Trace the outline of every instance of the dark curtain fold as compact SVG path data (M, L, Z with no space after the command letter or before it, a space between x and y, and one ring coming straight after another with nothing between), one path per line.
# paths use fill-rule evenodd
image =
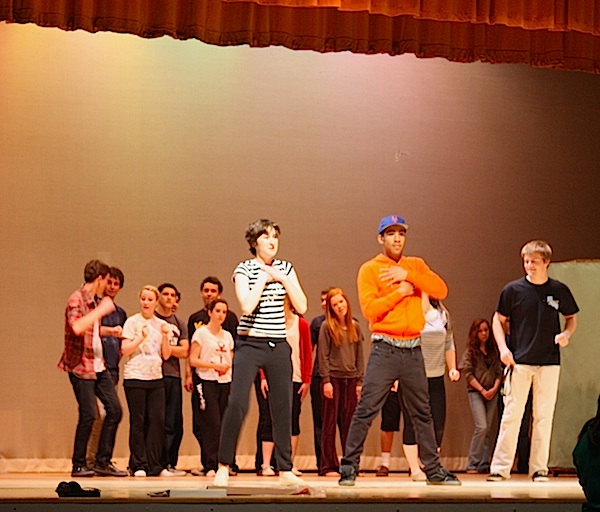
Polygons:
M113 0L0 0L0 20L73 30L82 29L90 32L105 31L134 34L146 38L159 37L165 35L180 39L196 38L206 43L224 46L246 44L259 47L281 45L294 50L345 51L360 53L414 54L419 57L440 57L459 62L522 63L534 66L600 73L600 47L598 31L599 8L593 0L575 2L542 0L526 2L503 1L431 0L257 0L129 0L125 2Z

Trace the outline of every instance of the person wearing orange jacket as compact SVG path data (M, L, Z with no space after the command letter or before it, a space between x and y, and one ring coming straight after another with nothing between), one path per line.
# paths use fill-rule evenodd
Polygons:
M460 485L460 481L440 463L429 401L427 381L421 348L421 333L425 324L422 303L422 293L427 293L431 298L444 299L449 291L443 279L430 269L422 258L404 256L407 228L406 220L397 215L390 215L382 219L379 226L377 240L383 250L381 254L366 262L360 267L357 280L358 293L361 309L370 326L373 343L366 370L360 400L353 416L340 469L341 475L339 485L354 486L366 435L373 420L381 409L394 382L398 380L403 390L404 401L413 425L428 484L447 485Z

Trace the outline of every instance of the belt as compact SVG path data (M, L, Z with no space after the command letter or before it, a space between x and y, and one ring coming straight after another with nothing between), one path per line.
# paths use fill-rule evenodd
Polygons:
M417 337L412 339L404 340L394 338L381 334L372 334L372 342L383 342L394 347L402 349L413 349L421 345L421 337Z

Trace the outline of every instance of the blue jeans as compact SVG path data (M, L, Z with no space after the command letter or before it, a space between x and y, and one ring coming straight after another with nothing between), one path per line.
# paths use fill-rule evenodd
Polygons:
M421 348L407 349L394 347L383 342L375 342L372 347L367 366L360 400L353 416L341 465L351 465L357 470L368 430L373 420L381 409L395 380L399 380L403 393L404 404L414 426L419 452L427 475L435 474L441 469L431 412L427 381Z
M497 408L498 393L491 401L486 401L479 392L474 392L468 391L468 397L469 403L472 411L475 427L470 447L467 465L467 470L476 470L483 473L489 471L490 465L490 430Z
M96 415L96 396L102 403L106 411L106 415L100 437L96 458L96 462L103 467L111 461L115 442L116 431L122 416L122 409L116 393L115 386L109 372L104 371L96 374L97 380L80 379L72 373L68 373L79 407L79 416L76 431L72 461L73 466L86 466L86 455L87 445Z

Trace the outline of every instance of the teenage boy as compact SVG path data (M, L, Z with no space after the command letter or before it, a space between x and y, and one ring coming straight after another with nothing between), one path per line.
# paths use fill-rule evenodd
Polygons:
M577 326L578 307L567 285L548 277L548 269L552 256L552 249L546 241L534 240L526 244L520 252L526 276L510 283L503 289L492 322L492 327L502 362L510 369L507 378L510 384L510 391L504 395L504 409L496 446L487 481L501 481L509 478L515 455L521 422L530 390L533 395L533 417L529 473L534 482L548 482L548 462L552 425L560 372L560 348L568 345L570 338ZM565 327L561 331L559 313L565 317ZM510 342L505 341L510 324Z
M357 280L359 300L364 315L369 321L373 343L366 371L360 400L354 413L348 435L341 467L340 485L354 485L366 436L373 420L382 407L396 379L402 387L404 402L413 424L428 484L460 485L460 481L440 463L429 401L428 386L421 349L420 334L425 324L421 295L423 291L433 298L444 299L447 294L447 287L444 281L428 267L423 258L403 256L408 225L404 219L396 214L381 219L377 239L384 252L360 266Z
M100 332L100 322L102 317L114 311L115 307L112 299L106 295L100 300L96 299L104 293L108 279L109 267L99 260L92 260L84 267L84 284L69 297L65 312L65 347L57 368L67 372L79 407L79 414L72 459L72 477L90 477L95 475L110 476L127 476L127 472L119 470L111 463L117 427L122 417L122 411L112 379L105 363ZM96 396L100 399L106 411L106 415L93 468L86 466L86 449L96 415Z
M117 385L119 377L119 366L121 343L122 328L127 318L127 314L123 308L114 303L115 310L102 318L101 322L100 333L102 340L103 354L106 365L115 386ZM100 400L96 398L97 410L97 414L88 443L87 452L87 456L88 466L93 466L103 423L106 416L106 412ZM124 285L124 275L122 271L115 267L109 269L107 284L103 295L110 297L114 301L117 295Z
M171 357L163 362L163 377L165 389L165 438L162 459L163 466L166 471L161 472L161 476L185 476L185 471L176 469L178 454L183 434L182 393L182 388L179 359L187 359L189 352L189 346L187 328L184 322L172 312L179 292L172 283L163 283L158 287L159 293L159 300L156 308L155 315L169 324L169 343L171 347Z
M213 300L220 298L223 291L223 286L221 281L217 277L209 276L202 280L200 287L200 292L204 307L190 316L188 322L188 328L189 340L193 337L194 332L203 325L208 324L209 318L207 306ZM200 382L199 378L191 367L188 359L186 362L186 370L185 387L187 391L191 393L192 410L193 432L201 448L202 445L201 436L201 429L199 424L200 416L198 413L200 406L200 402L196 387ZM237 335L238 317L228 308L227 315L222 327L230 333L235 341ZM190 472L195 476L204 476L203 470L198 469L194 469ZM234 464L230 470L230 475L237 475L237 466ZM201 465L205 467L202 450L201 449Z

